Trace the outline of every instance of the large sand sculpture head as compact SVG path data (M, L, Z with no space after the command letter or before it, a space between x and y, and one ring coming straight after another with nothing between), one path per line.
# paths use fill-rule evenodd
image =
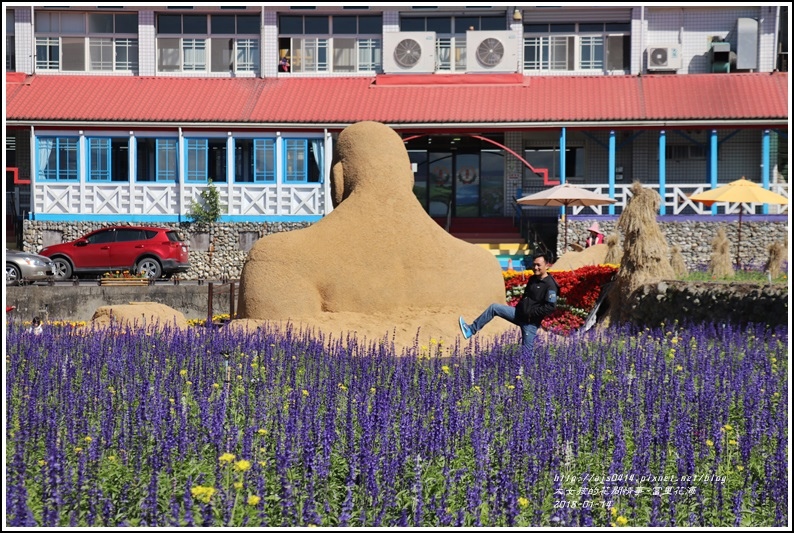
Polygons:
M406 194L411 194L414 181L409 158L402 139L394 130L379 122L365 121L351 125L342 131L336 143L332 166L331 184L334 208L360 187L371 191L377 189L382 190L387 189L391 192L401 191Z
M307 228L265 236L257 241L249 253L241 275L239 317L253 319L305 319L329 313L387 314L384 324L394 324L397 316L405 316L409 309L452 309L453 314L470 305L479 310L494 302L505 302L504 283L499 263L489 251L451 236L429 216L413 193L413 176L407 151L400 136L383 123L363 122L351 125L341 132L336 143L332 175L333 200L337 207L327 216ZM457 325L457 314L449 319L451 325Z

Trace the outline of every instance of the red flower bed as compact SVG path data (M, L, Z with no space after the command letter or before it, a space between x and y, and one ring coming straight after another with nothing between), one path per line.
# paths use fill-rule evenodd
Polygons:
M550 331L561 334L569 334L583 325L586 318L595 305L600 294L602 286L610 281L617 271L617 267L609 265L599 265L595 266L585 266L572 271L549 271L560 287L556 310L542 321L542 327ZM504 277L507 303L512 306L516 305L522 294L527 281L533 273L529 270L520 272L509 270L504 272Z

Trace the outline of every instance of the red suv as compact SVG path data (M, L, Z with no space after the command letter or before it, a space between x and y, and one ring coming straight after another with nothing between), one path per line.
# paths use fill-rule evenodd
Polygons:
M175 273L188 271L189 267L189 253L187 244L177 230L155 227L115 226L94 231L76 240L43 248L38 254L51 258L55 266L55 279L68 279L77 274L91 274L117 270L128 270L135 273L144 273L150 278L156 279L164 275L168 277Z

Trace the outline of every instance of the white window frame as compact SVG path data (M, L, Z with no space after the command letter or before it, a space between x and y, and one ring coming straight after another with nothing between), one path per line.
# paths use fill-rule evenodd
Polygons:
M222 74L250 73L256 75L260 72L259 52L261 44L259 35L251 33L212 33L212 14L207 14L207 34L173 33L157 33L156 39L157 55L157 72L164 72L209 73L217 75ZM231 69L213 69L213 41L217 46L230 40L234 43L230 58L231 64ZM178 47L179 57L176 64L172 64L170 68L164 68L163 55L164 50L177 50ZM172 48L162 48L161 43L175 40L179 45Z
M630 30L617 31L605 29L608 23L598 23L603 25L603 30L581 30L580 23L575 23L574 30L570 32L525 32L523 37L524 55L523 67L525 72L552 71L570 71L594 73L602 73L609 72L608 59L609 37L630 35ZM589 59L583 59L584 55L582 51L588 47L592 53ZM629 65L625 65L624 71L629 70ZM601 57L596 57L599 48ZM534 55L529 51L534 50Z
M63 72L135 72L138 68L138 33L90 32L89 16L94 13L82 12L38 11L36 15L35 37L36 47L35 61L37 70ZM80 64L77 58L72 57L70 62L65 61L64 54L68 53L68 49L82 42L82 68L65 68L66 63ZM94 52L97 48L97 43L106 44L107 39L111 41L110 59L101 59L98 64L94 59ZM38 50L40 46L47 46L50 50L45 59L39 59ZM122 62L116 60L121 46L127 50L127 60ZM130 14L110 12L105 14L113 16ZM73 30L63 28L67 24L75 25ZM57 58L53 55L54 47L57 48ZM38 29L39 22L43 29ZM129 60L130 55L135 60Z
M378 71L382 64L382 39L380 34L363 34L333 33L333 16L328 16L328 26L330 33L325 34L305 33L279 33L280 41L289 39L289 45L287 53L290 60L290 72L295 73L335 72L344 73L373 73ZM352 49L348 44L351 40L355 41ZM348 56L350 61L345 60L344 56ZM346 46L341 46L344 41ZM334 46L338 42L340 46ZM339 15L346 17L350 15Z

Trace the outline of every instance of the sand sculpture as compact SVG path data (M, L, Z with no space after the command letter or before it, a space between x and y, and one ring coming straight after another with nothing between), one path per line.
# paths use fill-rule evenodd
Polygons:
M127 304L120 304L97 307L91 320L91 326L102 327L108 327L112 325L123 328L144 329L153 331L167 328L185 330L188 324L184 314L164 304L153 302L131 302Z
M365 120L347 127L340 134L335 148L331 179L334 211L308 228L265 236L257 241L250 251L241 273L238 318L268 320L305 320L331 313L377 314L388 326L389 315L404 316L414 310L447 310L451 327L457 327L455 309L484 309L489 303L505 301L503 276L497 260L486 250L453 237L428 216L412 192L414 180L408 155L400 135L384 124Z

